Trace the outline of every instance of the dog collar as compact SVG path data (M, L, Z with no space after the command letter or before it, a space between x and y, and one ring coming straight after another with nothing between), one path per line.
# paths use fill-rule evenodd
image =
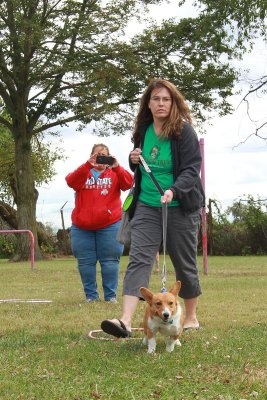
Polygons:
M173 324L173 318L172 320L166 321L161 321L165 324Z

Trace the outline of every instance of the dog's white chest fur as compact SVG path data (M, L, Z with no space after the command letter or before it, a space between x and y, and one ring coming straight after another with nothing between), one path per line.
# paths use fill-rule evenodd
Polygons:
M154 332L155 335L158 332L165 336L174 336L178 334L181 329L181 323L182 309L180 305L178 305L177 311L175 315L171 316L168 321L164 322L160 317L156 316L155 315L152 319L151 316L148 320L148 326L150 330Z

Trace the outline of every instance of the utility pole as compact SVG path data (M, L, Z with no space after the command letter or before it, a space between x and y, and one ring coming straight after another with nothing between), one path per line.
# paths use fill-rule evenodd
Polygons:
M63 239L65 254L67 254L67 248L68 250L67 241L65 226L63 213L63 209L67 203L69 201L66 201L60 209L62 225L63 233Z

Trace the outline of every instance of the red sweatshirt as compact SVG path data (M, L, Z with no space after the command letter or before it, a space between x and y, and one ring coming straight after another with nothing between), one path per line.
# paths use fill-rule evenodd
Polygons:
M131 188L133 181L133 175L120 166L113 168L108 168L100 174L96 180L90 170L94 167L88 161L73 172L67 175L65 179L69 187L73 188L76 192L75 203L75 207L72 212L72 223L82 229L97 230L108 226L120 220L122 216L122 205L120 197L121 190L125 191Z

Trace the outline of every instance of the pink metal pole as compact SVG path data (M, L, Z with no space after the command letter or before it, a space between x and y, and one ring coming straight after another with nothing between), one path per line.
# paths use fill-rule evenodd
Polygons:
M31 266L32 272L34 269L34 237L33 233L29 230L0 230L0 234L17 233L26 233L30 236L31 244Z
M204 274L207 274L207 230L206 213L206 209L205 205L202 209L202 238L203 258L203 266ZM201 171L201 179L204 192L205 192L205 164L204 143L204 137L199 140L202 158Z

